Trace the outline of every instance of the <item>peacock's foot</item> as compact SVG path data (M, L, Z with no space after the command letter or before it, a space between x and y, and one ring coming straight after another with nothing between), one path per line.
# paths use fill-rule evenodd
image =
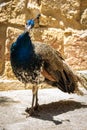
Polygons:
M32 108L26 108L25 112L26 112L30 115L28 116L33 116L34 112L34 109Z
M28 116L39 116L37 107L33 107L35 108L26 108L25 112L28 113ZM36 110L37 110L37 111L36 112Z

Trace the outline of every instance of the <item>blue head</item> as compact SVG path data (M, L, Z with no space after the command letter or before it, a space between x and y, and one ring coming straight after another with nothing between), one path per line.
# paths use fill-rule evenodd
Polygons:
M30 31L30 29L34 27L34 23L35 23L33 19L29 20L27 20L25 27L26 31Z
M34 20L39 19L40 15L39 13L36 17L36 18L28 20L27 21L25 27L26 31L28 31L29 32L32 27L33 29L35 22L36 21Z

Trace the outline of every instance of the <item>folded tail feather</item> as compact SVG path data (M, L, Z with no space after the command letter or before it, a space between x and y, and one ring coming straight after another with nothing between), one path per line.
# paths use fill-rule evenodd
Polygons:
M59 77L60 77L59 82L53 82L53 84L52 85L57 87L64 92L73 93L77 93L79 95L83 95L83 93L79 88L78 82L82 84L83 83L82 80L81 81L77 74L73 72L69 66L64 62L63 69L63 71L61 72L58 71L57 73Z

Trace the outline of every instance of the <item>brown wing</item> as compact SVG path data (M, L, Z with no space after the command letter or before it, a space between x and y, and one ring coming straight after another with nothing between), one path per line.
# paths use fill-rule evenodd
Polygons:
M54 82L55 84L56 82L56 86L63 91L66 92L70 93L75 91L78 87L75 74L73 72L71 69L66 63L62 57L61 54L51 47L49 45L41 43L35 43L34 45L35 49L35 53L41 56L41 57L44 62L43 70L42 73L46 79L47 79Z
M59 77L60 78L57 72L60 71L64 70L63 69L63 59L60 55L60 54L56 52L56 50L49 46L49 45L41 43L36 43L34 44L35 48L35 53L40 55L42 58L44 62L44 65L42 73L44 76L46 78L52 81L59 81Z
M56 50L49 46L50 45L40 43L36 43L35 45L34 43L35 49L35 53L40 55L44 61L48 62L50 66L51 66L53 70L61 70L63 67L63 62L61 56L59 56Z

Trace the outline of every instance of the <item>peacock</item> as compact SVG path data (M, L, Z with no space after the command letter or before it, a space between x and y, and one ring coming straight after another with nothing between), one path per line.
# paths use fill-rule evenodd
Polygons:
M72 70L67 64L64 59L59 52L54 49L49 45L44 43L36 42L38 43L33 43L30 36L30 30L34 27L36 18L37 19L39 19L40 15L39 15L34 19L27 20L24 32L18 36L17 40L11 45L10 52L10 59L13 72L19 81L20 81L25 84L30 83L34 84L33 85L32 90L32 104L31 108L27 108L26 110L30 115L34 115L32 114L36 112L34 111L37 110L39 105L38 102L38 84L42 83L43 82L47 82L47 83L60 89L61 91L69 93L74 93L78 91L78 79L76 75Z

